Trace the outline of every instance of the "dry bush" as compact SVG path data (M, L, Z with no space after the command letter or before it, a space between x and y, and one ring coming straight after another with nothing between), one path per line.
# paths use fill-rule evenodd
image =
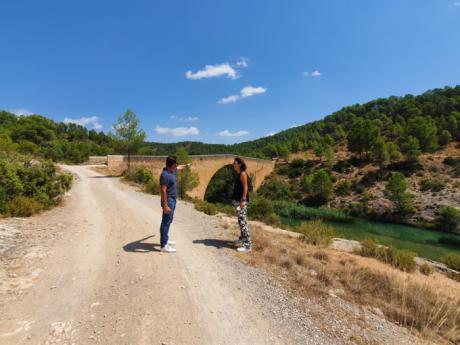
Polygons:
M289 277L281 281L294 292L305 296L326 295L331 288L340 289L346 291L341 297L349 301L378 308L383 312L387 319L421 333L427 338L436 337L451 343L460 343L460 284L436 273L427 276L418 272L411 273L400 271L374 259L317 247L308 244L303 241L278 234L268 233L254 225L251 229L254 245L252 253L241 258L255 266L263 268L272 273L276 278Z

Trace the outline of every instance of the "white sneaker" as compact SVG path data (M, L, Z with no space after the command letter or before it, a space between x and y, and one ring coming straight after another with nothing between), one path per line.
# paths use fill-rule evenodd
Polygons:
M168 246L170 245L168 244L163 247L162 246L160 252L171 253L175 253L176 251L176 249L171 247L172 246Z
M249 247L249 248L245 246L237 248L237 252L242 253L247 253L251 251L253 249Z
M176 241L172 241L168 240L168 245L176 245Z

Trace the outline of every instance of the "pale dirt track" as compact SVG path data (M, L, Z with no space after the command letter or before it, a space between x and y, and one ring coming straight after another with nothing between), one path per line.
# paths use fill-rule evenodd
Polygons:
M115 178L103 176L86 166L63 166L77 177L73 187L62 206L27 219L0 219L0 345L41 344L82 345L87 344L122 345L163 344L169 345L196 344L212 345L259 344L413 344L406 331L369 312L364 323L362 309L336 298L324 300L326 304L290 296L267 275L239 260L231 242L236 234L234 230L222 228L222 220L197 212L190 203L179 202L171 230L171 238L177 241L177 254L159 253L159 228L161 213L159 197L142 193ZM14 246L2 255L2 239L14 227ZM364 342L355 339L373 339Z
M0 344L164 344L291 344L288 333L276 327L267 315L251 302L251 297L233 264L239 263L230 253L225 260L220 252L233 250L223 242L208 240L213 238L213 228L204 216L185 203L179 202L175 220L171 230L172 239L177 240L177 254L165 254L158 252L159 235L158 231L161 215L158 198L138 192L114 178L101 176L88 167L66 166L78 178L65 205L38 220L44 227L59 224L62 234L46 252L39 264L43 270L21 297L1 306L0 321Z

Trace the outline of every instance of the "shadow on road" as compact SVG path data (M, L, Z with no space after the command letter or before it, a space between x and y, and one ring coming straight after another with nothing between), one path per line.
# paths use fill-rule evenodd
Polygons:
M137 241L131 242L123 246L123 250L127 252L144 253L155 251L159 252L160 250L156 248L155 247L155 246L159 247L161 245L157 244L149 243L144 243L144 241L154 236L152 235L153 236L149 236Z
M118 176L109 176L98 175L94 176L87 176L90 178L118 178Z
M233 241L214 239L203 239L201 240L194 240L193 243L196 244L202 244L206 246L212 246L218 249L225 248L235 249L235 245Z

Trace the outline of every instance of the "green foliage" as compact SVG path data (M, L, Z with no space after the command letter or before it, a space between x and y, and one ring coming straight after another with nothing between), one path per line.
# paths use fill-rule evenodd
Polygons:
M154 178L152 172L146 168L139 168L136 170L131 172L127 170L124 172L123 177L127 180L135 182L141 184L147 184L152 181L154 180Z
M154 195L160 195L161 193L161 188L159 182L160 181L154 180L147 182L145 186L144 187L144 191L147 193Z
M432 266L426 263L423 263L420 267L420 272L425 275L429 276L430 275L434 272L434 270Z
M144 141L147 134L139 126L139 120L134 112L128 109L125 113L118 116L117 123L113 125L115 132L112 137L116 140L119 149L124 152L128 155L128 170L130 170L130 156L136 153L139 149Z
M182 199L187 198L187 192L192 190L199 185L199 175L192 170L190 166L186 166L181 170L177 171L177 184L178 196ZM185 149L180 147L176 153L177 162L181 165L190 163L191 161L187 152Z
M416 254L412 251L402 250L392 247L388 247L377 245L374 241L369 239L361 242L361 248L357 252L359 255L367 257L372 257L389 264L403 271L408 272L414 272L416 268L415 258Z
M313 220L306 222L304 222L295 230L303 235L302 237L304 241L310 244L323 247L327 247L331 242L334 236L334 231L333 227L328 225L324 223L320 220Z
M259 188L258 193L261 196L271 200L292 200L292 193L291 188L289 184L281 180L277 179L271 179L267 181Z
M274 214L274 210L273 203L269 200L265 198L259 196L255 194L251 199L248 209L248 217L255 219L262 220L262 221L273 214Z
M228 165L218 170L214 175L209 183L205 193L204 200L215 203L219 202L222 203L230 203L232 200L235 175L232 166Z
M72 175L59 173L53 163L49 161L30 161L22 159L18 157L14 157L9 159L3 158L0 159L0 212L6 215L25 216L30 215L43 209L46 209L56 204L63 193L71 187Z
M379 136L379 128L375 124L374 120L368 120L361 118L356 118L351 125L352 129L348 134L348 148L350 152L357 153L362 160L364 154L368 156L376 140Z
M433 117L427 116L414 116L409 119L407 123L407 134L417 139L423 152L431 152L435 151L438 147L437 129L435 121Z
M420 145L419 140L415 137L409 135L402 138L401 139L401 149L405 156L408 161L418 161L418 159L421 153Z
M451 133L447 130L443 130L439 135L439 144L443 146L445 146L446 145L452 141L452 137Z
M456 232L460 223L460 211L452 206L444 206L436 213L435 222L435 227L439 230L451 232Z
M28 197L24 196L17 196L7 202L6 208L6 212L9 216L18 217L28 217L42 210L44 206L33 198Z
M457 271L460 271L460 255L453 253L449 253L449 254L445 256L442 260L448 267Z
M306 177L305 182L305 187L308 193L309 193L309 197L304 201L307 205L318 206L326 204L332 196L334 187L330 176L328 172L324 169L320 169L311 175Z
M374 159L381 168L386 167L390 162L390 155L388 147L383 137L379 136L381 137L376 138L373 144L372 149L372 155Z
M316 219L320 219L329 221L342 222L351 222L353 219L349 216L339 211L330 208L320 207L319 208L313 207L308 207L291 202L287 201L277 201L273 203L273 205L275 211L279 216L290 219L311 220Z
M204 201L196 200L195 199L194 204L195 209L208 215L216 215L218 212L218 210L217 206L211 203Z
M389 199L394 202L396 206L398 211L405 213L412 212L413 210L413 195L405 191L408 187L407 182L403 174L399 172L394 172L388 181L385 191Z
M340 196L345 196L350 195L352 191L351 189L352 185L350 180L341 180L343 181L339 181L335 186L334 190L335 194L339 195Z
M444 189L446 185L447 184L443 181L438 179L433 179L425 178L420 181L420 187L421 191L428 191L438 192Z

